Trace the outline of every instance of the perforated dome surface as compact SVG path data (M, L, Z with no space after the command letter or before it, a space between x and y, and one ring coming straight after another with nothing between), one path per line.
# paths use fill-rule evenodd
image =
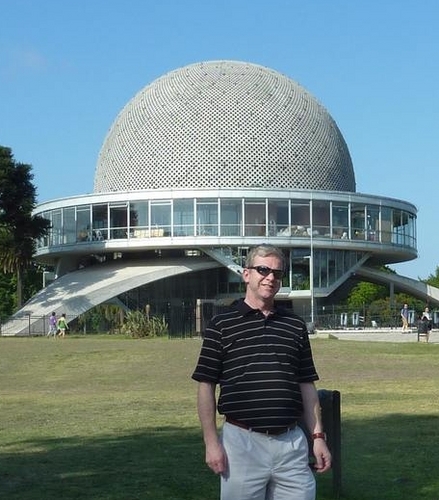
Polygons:
M111 127L101 149L96 167L94 189L95 193L149 189L200 188L279 188L348 191L355 192L355 176L349 151L342 135L335 122L323 106L299 84L276 71L254 64L230 61L213 61L194 64L172 71L143 88L122 110Z

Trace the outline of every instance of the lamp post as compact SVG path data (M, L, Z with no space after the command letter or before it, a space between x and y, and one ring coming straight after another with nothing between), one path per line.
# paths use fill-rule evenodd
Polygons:
M311 318L311 322L314 327L314 268L314 263L312 247L311 246L310 265L309 275L310 279L310 286Z
M314 326L314 315L315 317L314 308L314 268L313 270L314 261L312 248L311 246L311 251L310 255L309 255L304 256L301 258L309 260L309 271L310 293L310 321Z
M310 244L310 262L309 260L310 265L309 274L310 284L311 318L311 322L314 328L314 258L313 235L313 230L311 225Z
M289 265L290 273L290 283L292 283L292 275L293 261L296 260L305 260L305 259L309 261L309 271L310 293L310 322L314 325L314 315L315 317L314 308L314 268L313 270L314 264L314 259L313 246L311 243L311 248L310 255L304 255L293 257L290 253L290 267Z

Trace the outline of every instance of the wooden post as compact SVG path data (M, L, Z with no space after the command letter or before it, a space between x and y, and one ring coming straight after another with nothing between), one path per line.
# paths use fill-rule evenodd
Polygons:
M202 322L202 306L201 308L202 303L201 299L197 299L196 302L195 320L196 334L197 335L201 336Z
M322 411L322 420L324 429L327 435L327 441L332 457L332 477L334 498L339 498L341 494L342 476L341 451L341 399L340 392L336 390L328 390L322 389L318 391L320 404Z

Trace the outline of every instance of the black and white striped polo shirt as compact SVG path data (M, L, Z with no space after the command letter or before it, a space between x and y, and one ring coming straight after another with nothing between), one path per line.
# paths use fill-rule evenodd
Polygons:
M244 423L256 430L288 426L292 421L300 419L303 409L299 383L313 382L319 379L314 364L306 326L302 319L287 309L278 308L267 317L260 311L250 308L242 299L227 312L218 315L213 318L206 330L198 362L192 378L200 382L209 382L220 385L218 404L219 413Z

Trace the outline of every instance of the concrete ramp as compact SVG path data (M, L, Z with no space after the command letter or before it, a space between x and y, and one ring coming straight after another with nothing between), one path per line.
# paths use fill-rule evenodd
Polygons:
M396 288L402 292L409 294L435 306L439 306L439 289L418 280L399 275L398 274L388 273L364 266L362 266L354 272L356 274L372 282L382 284L387 284L392 283Z
M69 322L90 309L111 299L122 293L146 284L175 275L220 267L218 262L209 260L184 258L180 260L163 260L128 263L124 261L100 264L69 273L59 278L38 293L20 310L11 317L9 321L1 326L1 334L7 336L38 335L46 332L48 318L53 310L59 315L65 312Z

